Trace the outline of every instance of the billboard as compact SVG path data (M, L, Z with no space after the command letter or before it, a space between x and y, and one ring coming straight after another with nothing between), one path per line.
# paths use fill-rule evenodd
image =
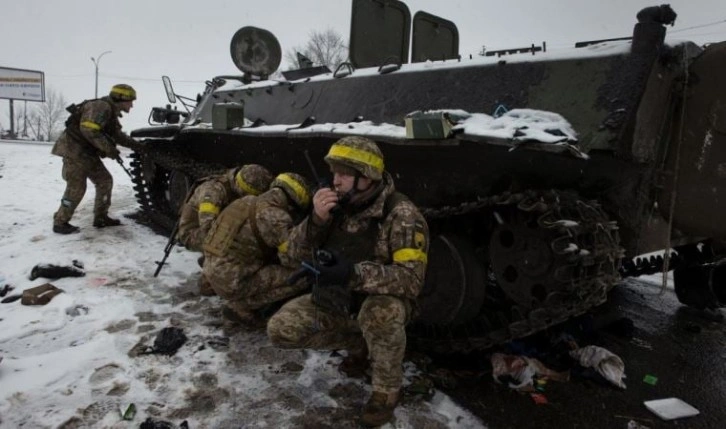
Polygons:
M0 99L11 99L32 101L45 102L44 79L44 73L40 71L29 70L0 67Z

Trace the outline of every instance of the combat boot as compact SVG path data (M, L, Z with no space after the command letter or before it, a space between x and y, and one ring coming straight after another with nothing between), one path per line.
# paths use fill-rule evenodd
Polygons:
M53 231L54 233L63 234L70 234L79 232L80 228L71 224L67 222L60 224L54 224L53 227Z
M231 302L222 309L222 317L236 325L243 325L252 328L256 328L265 326L265 320L253 311L240 308L241 307Z
M365 405L362 412L361 423L366 426L371 427L375 427L380 426L390 421L393 417L394 411L399 401L400 391L389 393L373 391L371 397Z
M107 215L101 215L103 216L98 216L94 218L93 225L94 227L99 228L118 226L122 223L117 219L111 218Z

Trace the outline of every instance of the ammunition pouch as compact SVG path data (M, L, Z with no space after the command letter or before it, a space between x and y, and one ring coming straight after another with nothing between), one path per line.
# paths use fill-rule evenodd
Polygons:
M86 103L93 101L102 100L100 99L94 99L90 100L85 100L78 104L71 104L64 109L69 113L69 115L65 122L66 130L74 139L81 141L86 141L86 139L83 135L80 127L82 110ZM106 138L115 146L115 143L112 137L121 131L121 126L117 119L108 122L106 126L102 131ZM105 154L90 143L88 143L93 153L104 158L107 154ZM115 108L110 102L106 102L111 106L111 110L115 112Z
M215 221L203 243L203 251L216 256L223 256L229 254L233 247L238 234L243 225L248 221L251 207L255 202L255 197L248 196L241 199L236 200L226 207Z

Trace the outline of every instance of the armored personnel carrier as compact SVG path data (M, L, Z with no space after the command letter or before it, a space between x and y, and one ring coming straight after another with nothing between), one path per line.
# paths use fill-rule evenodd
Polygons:
M675 269L676 292L684 304L713 308L726 304L722 243L726 235L726 146L726 42L700 47L690 42L664 43L666 27L677 15L667 6L648 8L638 13L632 37L581 43L574 48L550 52L543 45L490 53L476 58L462 58L458 52L458 31L453 22L421 11L412 16L405 3L390 0L353 0L349 60L332 72L322 66L284 72L284 78L270 78L279 66L282 50L273 35L266 30L245 26L234 35L230 53L243 75L213 77L196 100L181 98L186 109L153 108L149 127L135 130L132 165L138 202L157 222L170 228L194 179L242 163L260 163L275 171L296 171L313 179L305 154L326 172L322 159L331 143L345 135L364 135L378 141L397 187L421 207L433 232L426 284L420 300L420 315L410 329L411 344L440 352L467 352L527 335L583 313L606 300L607 292L625 277ZM665 247L667 256L636 257ZM165 78L170 104L180 101Z

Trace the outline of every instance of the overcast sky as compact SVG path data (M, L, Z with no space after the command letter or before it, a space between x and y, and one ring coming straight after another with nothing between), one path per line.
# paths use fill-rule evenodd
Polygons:
M303 1L275 0L251 1L129 0L119 1L89 0L65 0L61 2L0 0L0 66L45 72L46 89L60 92L70 104L94 96L95 68L91 58L109 50L99 61L99 96L106 94L114 83L128 83L136 88L139 98L133 110L121 121L126 131L146 125L151 106L167 103L160 77L168 74L172 79L177 93L193 97L204 88L204 81L216 75L239 73L229 57L229 41L237 29L249 25L267 29L276 35L284 52L293 47L303 45L311 31L332 28L348 39L351 8L350 0L311 0ZM453 21L458 25L461 56L475 55L484 44L490 50L547 42L548 50L572 46L576 41L629 36L636 21L635 14L644 7L659 4L653 0L406 0L411 15L421 10ZM678 15L675 27L668 27L671 38L684 38L700 43L726 40L726 7L723 0L674 0L669 2ZM9 129L8 99L0 101L0 125ZM16 109L23 109L23 101L16 101Z

